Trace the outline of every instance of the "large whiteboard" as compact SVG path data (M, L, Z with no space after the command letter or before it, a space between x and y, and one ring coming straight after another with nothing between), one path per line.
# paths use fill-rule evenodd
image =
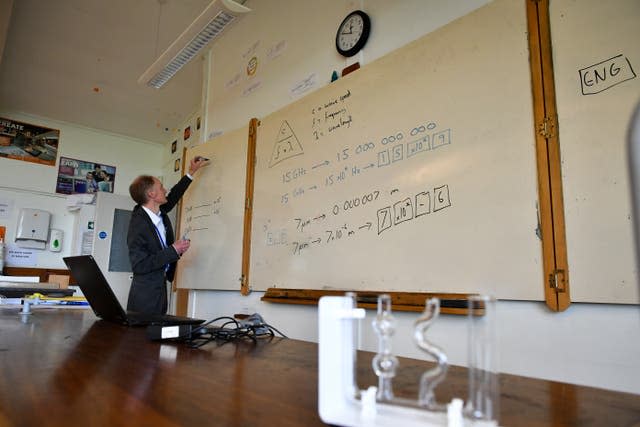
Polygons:
M262 119L258 132L253 210L250 286L256 291L274 287L312 289L361 289L394 291L487 292L502 298L543 300L541 247L537 233L537 193L534 130L524 1L498 0L396 51Z
M180 236L186 232L191 240L191 246L178 263L176 279L178 287L192 289L216 289L239 290L242 271L242 238L244 214L244 185L246 178L246 169L248 126L217 137L206 143L187 150L186 155L187 165L190 158L200 155L210 159L210 164L200 169L197 173L194 181L182 198L179 230Z
M637 269L635 265L626 144L627 131L634 106L640 99L640 79L636 75L640 70L640 2L636 0L618 0L607 2L592 0L555 0L550 3L550 13L561 154L568 258L571 281L571 301L640 303Z

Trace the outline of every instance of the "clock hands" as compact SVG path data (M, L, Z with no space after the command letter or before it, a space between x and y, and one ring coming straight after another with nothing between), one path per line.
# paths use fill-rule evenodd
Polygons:
M340 54L346 57L352 56L360 50L365 45L369 35L371 23L368 15L360 10L356 10L348 14L338 27L336 34L336 48Z

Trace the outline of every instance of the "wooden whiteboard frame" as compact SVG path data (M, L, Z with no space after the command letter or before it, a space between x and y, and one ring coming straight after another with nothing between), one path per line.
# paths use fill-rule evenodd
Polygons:
M249 124L248 145L246 171L245 198L242 260L241 295L248 295L250 291L249 286L250 254L251 250L251 238L253 199L253 195L255 171L255 164L257 128L260 124L259 119L252 118Z
M570 304L569 275L566 239L559 139L557 131L557 114L552 56L548 0L526 0L531 73L534 114L539 195L540 219L540 227L542 236L543 264L545 282L543 284L546 304L553 311L565 311Z
M388 292L359 290L354 292L356 298L357 306L366 309L376 309L379 295L386 294L390 296L393 311L423 312L425 308L425 302L431 298L438 298L440 302L440 314L451 314L464 315L468 314L468 298L471 294L436 293L420 292ZM324 296L343 296L346 291L330 290L289 289L281 288L268 288L261 300L267 302L300 305L317 305L320 298ZM483 314L483 311L476 310L474 314Z

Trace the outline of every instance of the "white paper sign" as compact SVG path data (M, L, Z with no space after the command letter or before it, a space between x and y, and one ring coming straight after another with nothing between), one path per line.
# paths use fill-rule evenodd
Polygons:
M8 199L0 199L0 218L9 218L13 205L13 201Z
M298 97L309 91L317 86L317 73L313 73L308 76L302 80L294 84L290 89L290 97Z
M239 71L225 83L225 90L227 90L237 85L242 79L242 71Z
M31 249L25 248L20 247L14 244L8 244L5 249L5 266L23 267L27 267L36 266L37 262L37 255L35 251Z
M257 80L259 81L255 81L250 84L243 90L242 95L244 97L251 95L254 92L259 88L261 87L261 81Z
M268 49L267 55L267 61L271 61L283 54L287 47L287 42L286 40L282 40L275 45Z

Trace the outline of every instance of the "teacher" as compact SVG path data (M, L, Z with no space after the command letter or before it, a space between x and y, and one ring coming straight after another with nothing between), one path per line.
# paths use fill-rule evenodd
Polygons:
M190 243L188 239L175 240L171 223L167 215L181 198L191 183L195 172L207 163L207 159L197 156L190 161L189 171L168 193L158 178L148 175L141 175L134 179L129 188L130 195L137 204L133 210L128 231L127 242L133 275L133 279L128 298L127 310L152 314L166 314L168 309L167 284L173 280L176 264L181 255L189 249Z

